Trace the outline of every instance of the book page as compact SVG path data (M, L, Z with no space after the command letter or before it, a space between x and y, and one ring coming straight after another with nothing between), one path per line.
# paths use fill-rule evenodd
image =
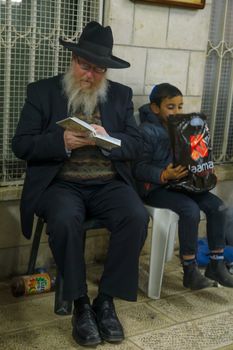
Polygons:
M96 144L98 146L105 149L110 150L113 148L120 147L121 145L121 140L114 138L108 135L103 135L96 133L96 134L92 136L95 138Z
M94 133L95 133L95 129L90 125L84 121L76 117L71 117L64 119L57 122L57 124L66 129L70 129L70 130L79 132L80 131L90 131Z
M90 133L89 137L93 137L95 139L96 145L105 149L110 150L113 148L122 146L121 145L121 140L112 137L108 135L104 135L97 133L93 127L89 124L82 120L76 117L71 117L63 119L57 122L57 124L66 129L69 129L75 132L86 131L90 131Z

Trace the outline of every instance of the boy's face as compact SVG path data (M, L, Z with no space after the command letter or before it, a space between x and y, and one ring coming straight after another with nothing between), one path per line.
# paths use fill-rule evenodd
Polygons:
M169 98L165 98L161 103L160 107L159 107L154 103L151 104L151 108L154 113L160 115L166 123L168 115L175 115L179 113L182 113L183 105L183 97L181 96L175 96L177 97Z

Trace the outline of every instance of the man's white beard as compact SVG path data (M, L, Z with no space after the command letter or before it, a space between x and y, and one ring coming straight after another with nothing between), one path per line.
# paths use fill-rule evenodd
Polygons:
M71 114L76 113L80 113L88 116L92 115L98 103L102 103L106 101L107 96L108 82L104 76L99 86L91 89L86 90L82 90L79 82L75 77L73 73L72 66L71 66L64 76L63 81L63 88L66 95L68 99L68 113Z

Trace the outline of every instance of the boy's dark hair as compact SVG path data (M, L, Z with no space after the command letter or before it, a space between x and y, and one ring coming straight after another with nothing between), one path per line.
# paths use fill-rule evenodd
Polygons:
M151 103L155 103L159 108L160 106L162 101L166 98L172 98L178 96L183 96L181 91L176 87L168 83L160 83L162 84L155 85L153 88L149 97Z

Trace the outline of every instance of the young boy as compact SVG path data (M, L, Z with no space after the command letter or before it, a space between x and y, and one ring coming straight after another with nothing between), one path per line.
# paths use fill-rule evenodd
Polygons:
M180 179L186 176L188 172L186 168L180 165L173 167L172 151L167 126L167 119L169 115L175 115L182 112L183 104L183 97L181 91L177 88L167 83L163 83L154 87L150 95L150 104L143 105L139 110L141 123L140 127L144 141L144 150L141 157L135 162L133 171L135 177L138 182L139 192L144 202L149 205L156 207L171 209L179 215L179 220L178 231L180 247L180 256L184 271L183 282L184 287L196 290L208 287L212 285L209 279L217 281L220 284L227 287L233 287L233 277L226 268L223 258L223 252L225 244L225 236L224 232L226 209L223 202L215 195L209 192L200 194L184 192L184 193L167 189L166 185L169 180ZM208 243L210 251L210 261L203 276L198 269L196 261L198 230L198 226L200 219L200 210L205 211L207 222L207 233Z

